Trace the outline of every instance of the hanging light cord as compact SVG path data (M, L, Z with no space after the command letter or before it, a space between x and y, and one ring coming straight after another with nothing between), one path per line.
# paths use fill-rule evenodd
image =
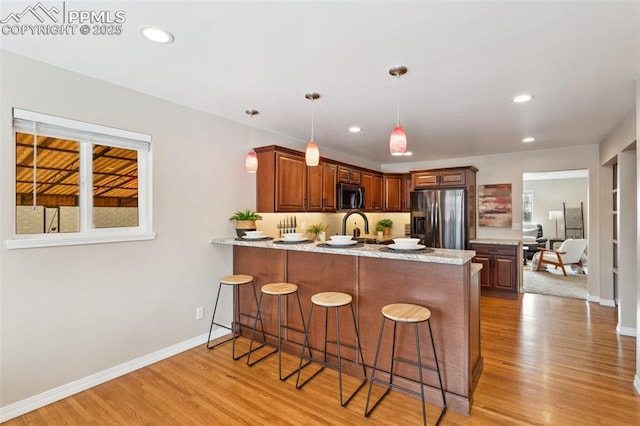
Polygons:
M251 114L251 121L250 119L251 125L251 151L253 151L253 145L254 147L253 138L253 118L254 114Z
M399 75L396 75L397 82L396 86L397 90L397 124L396 124L399 128L400 124L399 122L400 114L400 110L399 91Z
M313 104L315 99L312 98L311 101L311 107L312 111L311 118L311 141L314 141L314 108Z

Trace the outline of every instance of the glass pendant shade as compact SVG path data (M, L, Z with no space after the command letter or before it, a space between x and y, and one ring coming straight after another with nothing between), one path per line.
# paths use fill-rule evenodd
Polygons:
M247 172L251 173L255 173L257 172L258 164L258 160L255 151L252 149L247 155L245 162L245 168Z
M305 160L307 166L317 166L319 163L319 159L320 155L318 146L316 142L312 140L308 143L305 154Z
M407 141L406 134L403 127L398 126L393 129L390 138L389 147L391 155L405 155L407 148Z

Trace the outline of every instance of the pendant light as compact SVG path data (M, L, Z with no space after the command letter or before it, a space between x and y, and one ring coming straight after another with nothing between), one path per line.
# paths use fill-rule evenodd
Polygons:
M258 166L258 161L257 156L253 148L253 116L259 114L259 112L255 110L246 110L245 113L251 117L251 148L247 155L245 162L245 168L247 172L252 173L256 173Z
M397 78L397 117L396 124L390 136L389 147L391 155L404 155L407 150L407 137L404 128L400 126L400 117L399 94L399 77L403 75L407 72L407 68L404 66L397 66L399 67L394 67L389 70L389 74Z
M307 145L305 155L306 166L317 166L319 163L319 157L320 157L318 145L314 140L314 115L313 102L317 99L319 99L320 95L316 93L308 93L304 95L306 99L311 100L312 105L311 110L312 110L311 119L311 137L310 141Z

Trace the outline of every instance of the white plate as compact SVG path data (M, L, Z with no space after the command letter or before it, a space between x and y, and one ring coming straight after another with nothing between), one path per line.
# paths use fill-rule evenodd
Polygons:
M356 240L350 240L345 242L341 241L335 241L330 240L326 241L326 243L332 246L348 246L357 244L359 242Z
M268 237L266 236L254 237L250 237L246 235L242 236L243 239L252 240L258 240L263 239Z
M399 247L398 245L394 244L389 244L388 247L397 250L402 250L407 251L418 250L422 249L426 247L425 245L418 244L414 246L406 247Z
M306 238L303 237L299 238L295 238L297 239L289 238L283 238L279 239L279 241L286 242L298 242L305 241L308 239Z

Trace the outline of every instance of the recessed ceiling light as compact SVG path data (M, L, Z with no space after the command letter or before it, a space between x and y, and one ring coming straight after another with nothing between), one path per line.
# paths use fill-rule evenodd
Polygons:
M532 98L533 100L533 96L529 94L521 94L512 98L512 102L515 103L522 103L530 101Z
M139 26L139 32L146 38L157 43L168 44L172 43L174 40L174 36L169 32L160 28L152 26Z
M348 128L349 132L353 133L357 133L361 132L362 129L359 127L357 126L353 126Z
M535 141L535 138L533 137L527 137L522 139L522 142L526 143L530 143Z

